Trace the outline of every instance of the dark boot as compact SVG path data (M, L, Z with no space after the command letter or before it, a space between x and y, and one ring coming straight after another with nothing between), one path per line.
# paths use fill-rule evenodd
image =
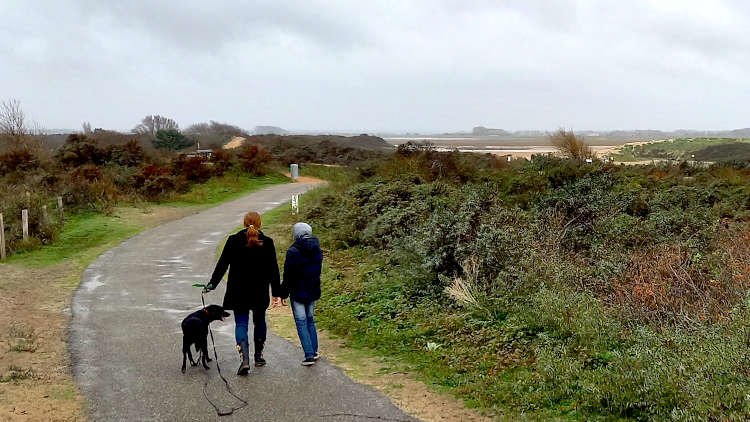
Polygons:
M243 340L240 345L237 346L242 361L237 373L239 375L247 375L250 368L249 363L249 347L247 341Z
M264 342L261 342L255 341L254 346L255 346L254 355L255 366L258 367L264 366L266 363L265 359L263 358L263 354L262 354L264 346Z

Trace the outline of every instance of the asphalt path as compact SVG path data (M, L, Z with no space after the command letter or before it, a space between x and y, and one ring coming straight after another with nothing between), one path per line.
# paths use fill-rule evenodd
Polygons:
M253 368L247 377L235 376L239 361L235 348L233 319L212 324L222 371L237 394L249 401L249 405L231 415L219 418L203 396L203 385L208 376L207 395L224 409L241 404L227 393L212 361L210 371L188 365L185 375L180 372L182 360L180 323L185 316L201 307L200 290L190 285L207 282L214 267L217 247L229 231L239 226L245 211L254 210L262 213L290 200L292 194L301 193L313 187L309 184L294 183L274 186L196 214L151 229L129 239L102 255L85 270L81 283L74 296L69 341L75 380L88 402L88 419L98 421L206 421L210 420L275 421L414 421L372 388L353 382L339 369L323 360L311 367L300 366L303 355L299 346L270 333L264 355L269 364L261 368ZM218 290L207 295L207 303L221 304L226 283L222 282ZM276 248L288 247L283 241L276 241Z

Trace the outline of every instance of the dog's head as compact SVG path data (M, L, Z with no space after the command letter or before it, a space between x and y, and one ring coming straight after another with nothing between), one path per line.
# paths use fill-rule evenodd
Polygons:
M211 321L218 320L222 320L222 321L226 318L230 316L230 314L224 310L222 306L218 305L213 305L213 304L205 307L204 309L209 316Z

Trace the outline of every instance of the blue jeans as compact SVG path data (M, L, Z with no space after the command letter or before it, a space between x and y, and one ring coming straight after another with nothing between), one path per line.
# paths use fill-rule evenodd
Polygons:
M254 336L254 341L257 343L264 343L266 339L267 329L265 318L265 309L252 310L253 314ZM249 342L248 335L249 311L244 313L234 311L235 325L235 337L238 346L243 340Z
M306 359L311 358L318 352L318 341L314 317L314 311L315 301L308 303L297 302L292 299L290 302L296 325L298 334Z

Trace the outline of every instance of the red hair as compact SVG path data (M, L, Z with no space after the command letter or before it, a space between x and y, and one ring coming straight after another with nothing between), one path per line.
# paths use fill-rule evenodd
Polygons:
M261 246L263 242L259 240L259 230L262 224L260 214L256 212L252 211L247 213L244 217L243 223L247 230L246 234L247 238L247 246L250 247L257 246Z

